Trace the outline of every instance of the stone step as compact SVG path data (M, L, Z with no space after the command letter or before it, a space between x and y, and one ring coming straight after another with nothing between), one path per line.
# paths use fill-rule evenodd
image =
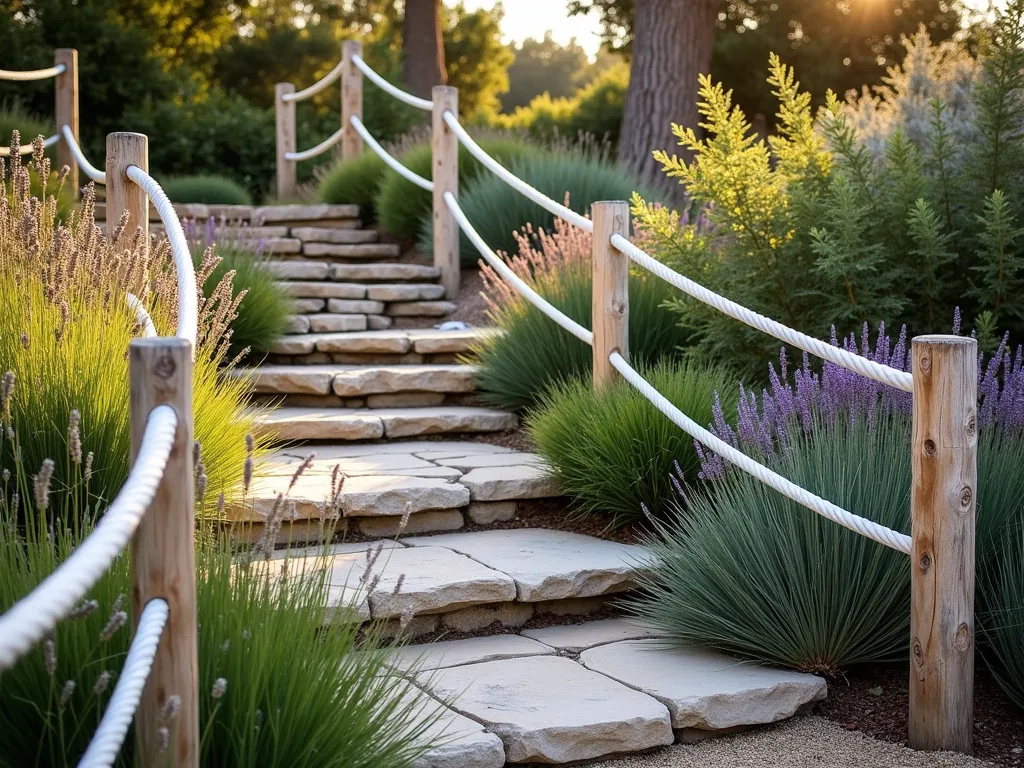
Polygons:
M431 365L364 366L356 365L265 365L254 368L236 368L228 372L229 376L251 380L256 393L283 394L337 395L350 398L365 397L369 395L421 392L438 393L466 393L476 391L476 366L455 364Z
M330 280L365 284L376 283L429 282L439 279L439 271L436 267L414 264L392 263L336 264L325 261L319 261L295 259L270 260L267 267L278 277L283 280Z
M287 336L280 339L271 346L271 354L303 356L315 353L355 355L392 355L398 363L406 362L415 363L424 362L429 356L442 355L464 355L472 353L473 349L494 336L498 331L492 328L472 328L474 329L445 331L432 329L369 331L363 332L309 333ZM358 322L352 321L352 327L339 329L343 331L356 331ZM326 317L350 317L357 318L362 316L330 315Z
M382 302L417 302L431 304L444 296L444 286L434 283L365 284L323 280L293 280L277 281L278 286L296 298L355 299L363 299ZM418 312L415 314L433 314L433 308L426 312Z
M393 322L392 318L380 315L324 313L294 315L289 318L286 333L302 335L310 333L361 332L370 329L389 329Z
M300 204L272 205L253 208L251 218L254 224L264 225L282 223L295 227L308 225L322 228L329 227L336 221L357 220L359 215L358 205L340 204L320 204Z
M380 257L395 258L401 255L401 248L396 244L377 243L363 244L345 244L314 242L303 243L302 251L303 255L310 258L374 259Z
M749 664L704 649L675 647L649 629L624 618L522 631L519 635L499 635L407 646L391 653L395 669L438 698L448 700L450 709L442 714L457 732L444 747L444 762L423 765L493 768L526 762L556 764L599 759L609 754L636 752L679 741L690 741L784 720L828 693L825 680L811 675ZM503 754L497 754L487 736L497 736L503 744ZM769 755L764 765L776 764Z
M279 408L266 415L260 427L261 433L275 436L282 440L370 440L438 434L497 432L515 429L519 425L515 414L491 408L456 406L438 406L436 407L384 408L350 411L336 408L294 407Z
M377 243L379 234L374 230L352 229L344 229L332 227L302 226L292 226L290 232L291 236L305 242L322 242L340 244L356 244Z

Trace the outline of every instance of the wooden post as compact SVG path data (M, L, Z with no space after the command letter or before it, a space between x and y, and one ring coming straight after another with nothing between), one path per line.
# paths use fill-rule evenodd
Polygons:
M458 224L444 200L444 193L449 192L458 198L458 139L445 122L443 116L446 111L458 116L458 88L446 86L435 86L432 90L432 161L433 199L433 263L441 272L441 282L445 289L445 296L450 301L454 301L459 293L461 270L459 247L460 238Z
M78 83L77 50L62 48L55 51L55 65L65 65L65 71L55 77L55 114L56 132L61 138L56 147L58 172L65 164L71 168L70 173L65 183L69 185L76 197L79 193L79 175L78 168L69 146L62 136L62 129L65 124L69 126L76 140L80 142L79 127Z
M350 117L355 116L362 120L363 112L363 75L352 60L354 55L362 56L362 45L360 41L350 40L342 43L342 55L343 63L341 89L341 119L345 130L342 139L342 158L349 159L357 156L363 152L363 140L351 126Z
M977 342L967 337L933 335L913 338L912 535L911 634L909 744L914 749L972 752L974 658L975 509L977 492Z
M169 616L135 717L138 765L199 768L199 735L197 625L194 541L193 417L192 400L192 343L182 338L167 337L134 340L130 346L132 459L137 458L149 414L157 405L170 405L177 414L178 422L172 450L158 489L132 540L133 616L136 624L144 606L155 597L165 600L169 606ZM181 709L171 728L171 741L166 753L161 754L158 742L162 706L171 695L180 697Z
M616 372L609 361L609 356L613 351L617 351L628 360L628 292L629 259L610 244L611 235L618 234L628 237L629 217L629 205L624 201L599 201L592 204L593 235L592 256L593 379L595 387L602 388L615 380Z
M276 192L279 203L290 202L295 197L296 185L296 162L285 157L286 153L296 152L296 134L295 101L283 101L284 94L292 94L296 91L292 83L276 83L275 88L276 145Z
M149 241L149 202L145 191L126 176L128 167L134 165L148 172L148 137L142 134L125 132L109 133L106 140L106 219L109 235L118 224L123 211L128 211L127 233L132 233L141 226L145 243Z

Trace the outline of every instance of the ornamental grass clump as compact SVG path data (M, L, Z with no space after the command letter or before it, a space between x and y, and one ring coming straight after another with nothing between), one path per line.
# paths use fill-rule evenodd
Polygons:
M833 676L852 664L907 659L909 636L909 577L906 556L848 530L789 500L706 450L702 450L701 482L686 489L669 521L649 540L658 564L643 581L644 594L632 609L682 642L708 646L747 658ZM827 362L817 373L806 359L790 374L784 357L761 395L741 390L734 426L718 408L710 427L720 438L751 455L796 484L860 516L903 533L910 534L910 397ZM1004 345L979 367L979 426L976 555L979 591L979 626L993 626L993 648L1015 631L1000 620L997 591L986 585L1011 562L1002 557L1007 532L1017 533L1024 516L1024 350L1010 354ZM864 331L860 345L852 337L844 342L845 348L904 371L909 366L905 329L894 344L882 330L873 350Z
M490 320L503 331L478 348L478 388L481 401L503 408L520 409L535 406L551 385L576 379L590 380L592 365L591 348L563 329L526 300L485 263L482 268ZM591 235L558 219L550 232L527 226L517 234L518 255L503 258L512 270L548 301L586 329L591 327L592 311ZM689 339L689 332L678 324L676 315L663 305L675 292L668 284L642 271L631 271L629 287L630 299L629 347L632 360L644 365L680 356Z
M67 472L71 444L65 430L73 410L79 413L83 453L92 455L90 494L109 503L127 476L129 449L129 384L127 351L130 342L143 334L139 319L125 297L132 292L147 310L160 334L172 336L177 324L177 279L167 241L143 242L138 231L128 231L124 222L109 222L110 236L105 238L93 220L94 192L89 186L78 209L65 221L56 220L57 191L46 187L40 196L32 196L29 167L18 164L0 166L3 190L0 196L0 339L0 370L12 372L20 393L2 422L21 436L21 457L27 467L39 467L47 457L58 461L52 484L57 493L72 487ZM193 388L196 438L204 444L210 493L232 496L241 476L245 435L253 432L260 412L246 408L247 383L219 375L230 364L231 324L239 300L228 275L199 297L199 337L196 345ZM31 172L46 180L51 174L38 140ZM197 272L200 286L217 266L217 257L210 251ZM0 469L16 472L12 455L0 459Z
M227 768L411 768L436 741L439 706L403 677L387 674L389 665L379 629L359 625L355 607L365 598L364 587L352 584L353 603L338 601L330 583L332 563L324 543L316 555L295 559L239 559L225 536L206 535L196 539L200 727L199 764ZM67 768L78 763L108 705L127 658L133 614L129 554L125 551L54 631L0 676L0 764L8 767ZM76 494L48 494L39 471L33 483L29 465L18 463L16 473L4 473L0 497L0 613L33 590L81 543L102 507L81 510L73 507ZM174 689L163 692L166 702L154 739L166 749L174 743L182 703ZM114 764L120 768L135 765L135 736L130 730ZM88 484L87 473L77 463L62 467L57 461L54 471L75 483ZM0 452L9 457L19 443L0 434ZM55 516L44 514L55 505L63 506Z

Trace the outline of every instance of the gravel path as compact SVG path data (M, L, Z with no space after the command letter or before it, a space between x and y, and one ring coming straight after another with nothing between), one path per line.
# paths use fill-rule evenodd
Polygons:
M846 731L836 724L818 717L805 717L788 721L773 728L761 729L728 737L713 738L694 745L677 745L642 755L631 755L592 765L608 768L981 768L992 764L961 755L917 752L894 744L875 740L856 732Z

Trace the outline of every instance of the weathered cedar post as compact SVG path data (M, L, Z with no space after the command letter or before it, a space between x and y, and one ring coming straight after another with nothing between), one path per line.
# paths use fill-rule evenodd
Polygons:
M595 387L602 388L615 380L616 373L609 360L609 355L616 350L628 360L628 289L629 259L609 243L613 233L628 237L629 207L625 201L599 201L592 204L593 235L592 244L592 276L593 378Z
M55 65L65 65L65 70L55 78L55 116L56 132L61 139L56 146L56 153L58 170L66 165L71 169L66 182L77 196L79 192L79 180L78 167L67 141L63 139L62 132L63 126L68 125L76 140L80 140L79 125L77 49L60 48L55 51Z
M970 337L931 335L912 339L913 375L911 621L909 744L914 749L972 752L974 656L975 509L977 493L977 342Z
M126 132L109 133L106 140L106 219L109 236L118 224L123 211L129 212L126 232L131 233L141 227L144 242L149 243L149 201L145 191L127 178L127 168L133 165L148 172L148 137L142 134Z
M433 264L441 271L441 282L445 289L446 298L453 302L458 295L460 283L459 226L444 200L445 192L451 192L453 196L458 197L458 139L443 118L446 111L458 116L458 88L446 86L435 86L432 90L432 167L433 195Z
M344 131L342 142L342 159L349 159L363 153L363 140L351 125L350 118L354 116L362 120L363 112L363 75L353 61L354 56L362 56L362 45L360 41L350 40L342 43L342 58L343 64L341 82L341 118Z
M293 199L296 189L296 161L288 159L285 155L296 152L296 132L295 101L291 99L295 89L293 83L276 83L275 89L276 145L276 190L278 202L288 202Z
M144 606L154 598L163 599L169 605L169 615L135 718L139 765L168 765L177 768L199 768L198 654L194 542L193 421L192 398L192 344L184 338L166 337L134 340L130 346L132 460L136 460L149 415L156 406L169 405L177 413L177 426L170 456L155 495L132 539L133 616L136 627ZM166 754L162 754L157 731L162 726L161 711L170 695L180 697L181 709L171 728L171 738Z

